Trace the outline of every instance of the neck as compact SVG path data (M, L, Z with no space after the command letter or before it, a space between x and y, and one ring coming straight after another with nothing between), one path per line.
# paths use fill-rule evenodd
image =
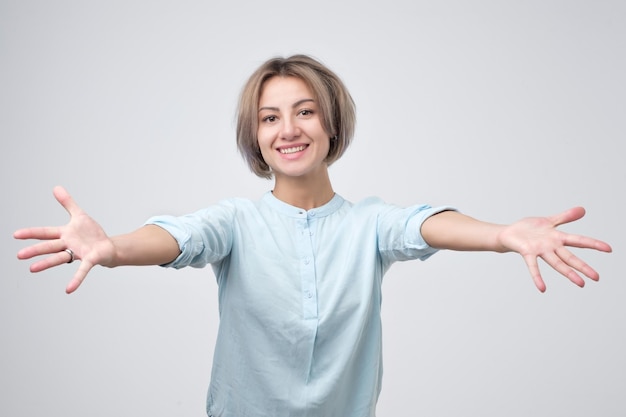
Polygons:
M283 177L285 176L276 177L273 195L280 200L293 206L308 210L321 206L329 202L334 197L334 192L326 169L324 172L315 176L291 177Z

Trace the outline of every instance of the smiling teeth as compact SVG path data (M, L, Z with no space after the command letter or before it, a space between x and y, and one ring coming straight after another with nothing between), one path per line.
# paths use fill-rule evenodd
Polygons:
M283 154L289 154L301 151L305 149L306 147L304 145L300 146L280 149L280 152Z

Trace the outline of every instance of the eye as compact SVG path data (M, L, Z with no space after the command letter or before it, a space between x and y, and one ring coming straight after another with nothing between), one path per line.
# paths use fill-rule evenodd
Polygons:
M309 116L313 114L314 113L313 110L309 109L303 109L299 111L299 115L304 116Z
M269 115L262 118L262 122L266 122L271 123L275 122L277 118L273 115Z

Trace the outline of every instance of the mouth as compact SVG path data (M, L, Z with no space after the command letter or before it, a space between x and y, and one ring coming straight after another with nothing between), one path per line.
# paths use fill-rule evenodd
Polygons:
M278 149L281 154L291 154L303 151L305 149L309 146L307 145L298 145L300 146L296 146L283 148Z

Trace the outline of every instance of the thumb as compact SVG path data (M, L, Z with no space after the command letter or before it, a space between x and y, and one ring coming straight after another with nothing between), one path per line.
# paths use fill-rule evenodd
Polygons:
M53 194L57 201L65 208L68 213L72 216L81 212L81 209L64 187L60 186L56 186L53 190Z
M568 223L579 220L584 216L586 212L583 207L574 207L565 211L553 216L549 217L552 224L556 227L560 225Z
M75 273L72 279L68 284L66 288L66 293L69 294L73 293L82 283L85 279L90 270L93 268L93 264L87 261L81 261L79 267Z

